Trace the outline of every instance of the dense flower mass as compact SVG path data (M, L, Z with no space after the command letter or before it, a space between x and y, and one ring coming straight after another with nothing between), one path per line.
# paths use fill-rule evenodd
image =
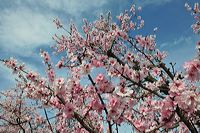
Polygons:
M55 65L47 52L41 50L41 56L45 65L46 76L43 76L36 72L28 70L25 65L12 58L1 61L17 75L17 85L15 90L2 93L3 96L0 105L3 111L0 114L1 123L0 132L5 132L5 129L9 127L8 132L49 132L66 133L70 132L79 133L119 132L118 129L121 125L131 126L134 132L146 132L150 133L155 132L188 132L197 133L200 128L200 90L199 86L200 76L200 61L198 58L184 63L185 73L176 72L172 63L170 69L163 61L168 54L156 48L156 35L137 35L131 34L136 30L141 29L144 25L144 21L139 14L142 8L133 5L130 9L120 14L117 18L118 22L114 23L111 18L111 14L101 15L99 19L91 23L84 19L82 29L80 33L74 24L70 24L70 30L67 30L58 19L53 20L57 28L66 31L68 35L54 36L55 44L53 48L55 53L62 56ZM185 7L193 13L196 22L192 27L195 33L199 33L199 10L198 3L195 3L193 8L186 4ZM67 78L59 76L56 71L61 69L66 70ZM154 31L158 30L155 27Z

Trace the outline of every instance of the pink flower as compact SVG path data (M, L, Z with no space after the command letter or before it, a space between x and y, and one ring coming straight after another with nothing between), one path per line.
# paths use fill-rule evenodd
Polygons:
M134 24L131 20L129 25L130 29L134 29L133 30L135 29L135 22Z
M103 82L105 78L103 74L99 73L101 74L98 74L96 78L96 82L97 84L102 82L102 80Z
M38 74L34 72L30 72L26 75L27 79L34 81L36 80L37 77L38 79Z
M123 14L119 14L121 15L117 16L117 19L121 21L123 17Z
M145 42L146 44L145 38L140 35L137 35L135 38L138 43L139 44L143 47L145 47Z
M158 49L155 55L156 58L158 58L158 60L162 61L167 55L167 53L165 52L160 52Z
M56 78L55 85L56 89L55 87L56 91L55 89L56 92L54 93L58 94L62 92L60 92L62 87L63 87L64 83L65 83L64 78L58 78L57 80Z
M117 110L115 109L110 109L109 112L110 117L111 116L115 116L117 114Z
M194 32L194 33L198 33L200 30L200 24L197 22L192 25L191 26Z
M102 112L103 108L103 105L98 101L100 100L94 99L96 100L92 100L91 105L92 109L97 110L99 113Z
M132 62L134 59L134 55L129 52L128 52L126 56L126 58L128 62Z
M125 120L124 117L120 116L116 121L115 119L115 123L120 124Z
M139 82L142 78L139 72L137 71L133 71L132 76L132 80L136 81L134 82Z
M174 100L174 104L179 106L179 107L185 111L192 113L195 111L196 103L195 98L196 96L194 92L192 91L187 91L187 90L183 92L178 96L176 96Z
M97 60L98 59L93 59L91 65L96 66L94 67L98 67L102 66L102 65L101 61Z
M183 81L181 80L174 80L172 84L171 82L169 85L170 91L170 96L172 97L178 95L185 89L185 85Z
M116 59L112 58L109 59L109 64L113 66L115 66L116 62L117 63Z
M59 61L58 62L56 65L56 67L60 68L59 69L63 67L64 65L64 60L62 59Z
M66 118L72 118L73 116L74 110L74 106L70 103L66 103L64 107L63 117L64 116Z
M134 124L136 128L140 130L140 132L144 132L147 128L147 123L146 125L145 121L139 120L138 120L134 121L133 125Z
M160 114L161 112L161 119L164 123L165 121L165 120L169 118L174 110L175 108L174 104L173 103L173 102L169 96L167 96L162 102L161 110Z
M152 72L153 76L158 76L162 73L161 72L160 68L156 67L152 69L154 70Z
M56 97L51 97L50 102L50 104L57 108L61 108L61 105L58 98Z
M44 62L47 63L50 59L50 57L47 52L43 51L41 51L41 58L42 56L44 58Z
M186 69L186 78L187 78L192 81L196 81L200 80L200 61L198 60L192 60L194 61L189 61L184 64L184 68Z
M55 78L55 73L53 69L48 69L47 72L48 77L50 82L53 82Z
M91 64L87 63L85 63L81 65L82 67L81 66L82 72L83 74L87 74L90 73L91 69Z
M18 68L17 60L11 57L10 59L4 61L4 63L7 67L12 69L13 71L13 73L17 73L24 68L24 64L20 65L19 66Z
M109 101L109 107L114 108L118 108L119 105L120 107L120 103L121 103L117 97L112 97Z

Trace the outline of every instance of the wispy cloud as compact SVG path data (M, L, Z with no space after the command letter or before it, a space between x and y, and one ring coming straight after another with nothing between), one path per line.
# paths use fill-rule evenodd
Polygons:
M190 36L184 37L186 36L182 36L178 38L177 38L170 42L165 42L159 45L160 48L169 49L170 51L170 48L175 47L181 47L182 49L182 46L189 46L187 45L193 46L194 44L194 40L195 42L194 37L195 36Z
M189 60L195 57L197 53L194 51L196 51L195 46L196 48L196 42L198 41L198 37L194 35L192 36L182 36L172 41L166 42L159 45L159 48L168 52L168 57L166 58L166 62L173 62L177 64L177 68L181 68L184 62Z
M1 48L3 48L5 52L6 51L13 52L17 54L19 54L23 56L30 56L31 54L31 50L41 45L46 45L51 41L51 37L50 33L55 29L50 18L52 18L52 16L48 14L42 14L36 13L26 8L20 8L14 11L12 10L6 10L0 13L0 34Z
M49 7L51 9L53 9L59 11L61 10L68 13L72 15L77 15L81 13L92 9L99 8L101 7L109 1L105 0L83 0L85 1L81 0L58 0L60 1L56 0L45 0L41 1L43 5L45 5Z
M175 1L173 0L138 0L137 3L143 6L152 5L157 5L155 6L162 5L163 5L170 2Z
M64 17L80 17L80 13L86 12L93 9L95 10L103 6L107 1L105 0L100 0L102 1L96 0L91 1L89 0L85 0L84 2L81 0L42 0L43 1L37 0L33 1L31 0L23 1L21 0L11 1L4 5L0 5L1 9L0 10L0 42L1 50L5 52L9 52L23 56L31 56L36 48L42 46L49 45L52 40L51 38L56 31L56 29L52 21L54 17L55 19L61 13L67 15Z

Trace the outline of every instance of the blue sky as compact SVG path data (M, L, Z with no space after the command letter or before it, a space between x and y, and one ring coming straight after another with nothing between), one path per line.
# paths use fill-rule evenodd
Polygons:
M54 44L52 37L55 33L59 33L52 22L54 18L60 18L66 26L68 25L71 20L80 27L82 23L82 18L86 18L91 21L98 17L100 13L106 13L107 11L111 11L113 18L125 9L128 9L133 2L144 7L141 14L145 22L144 29L139 33L145 35L153 31L154 27L158 27L159 29L157 33L157 47L168 52L169 56L167 57L166 62L171 62L169 61L177 62L177 68L181 68L181 64L185 61L191 59L195 54L195 45L198 38L193 33L190 27L193 22L193 20L189 12L185 11L184 4L185 2L189 2L189 4L193 4L196 0L126 0L0 0L0 58L5 58L14 57L27 64L28 67L43 74L43 65L39 53L40 48L48 50L50 46ZM1 89L13 87L14 79L11 75L11 72L1 64L0 67L0 79Z

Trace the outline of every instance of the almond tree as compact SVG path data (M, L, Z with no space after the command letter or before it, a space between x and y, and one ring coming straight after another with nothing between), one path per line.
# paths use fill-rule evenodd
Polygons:
M185 63L184 67L186 71L183 74L176 71L173 63L169 68L163 61L166 56L166 52L162 52L156 48L155 35L135 35L135 31L141 29L144 25L144 21L139 14L141 7L136 8L133 4L130 9L117 16L118 21L115 23L112 21L111 14L101 15L99 19L91 23L84 19L83 31L79 32L75 25L71 24L69 29L65 28L61 22L57 19L53 20L58 29L64 30L66 34L61 36L55 35L53 38L56 43L53 48L55 53L59 56L62 56L55 66L48 53L42 49L40 53L46 68L46 77L26 68L24 64L21 64L14 58L0 60L17 75L17 82L16 89L6 92L2 92L1 109L1 124L0 128L1 132L14 132L18 131L25 132L53 132L64 133L69 132L84 133L88 132L92 133L105 132L119 132L119 128L123 123L132 126L133 132L187 132L198 133L200 124L200 92L199 88L200 74L200 61L199 57ZM195 33L200 33L199 10L198 3L195 3L193 8L186 4L186 8L193 13L196 23L191 26ZM61 77L54 71L57 69L62 69L66 70L67 78ZM197 47L199 51L200 45L198 41Z

